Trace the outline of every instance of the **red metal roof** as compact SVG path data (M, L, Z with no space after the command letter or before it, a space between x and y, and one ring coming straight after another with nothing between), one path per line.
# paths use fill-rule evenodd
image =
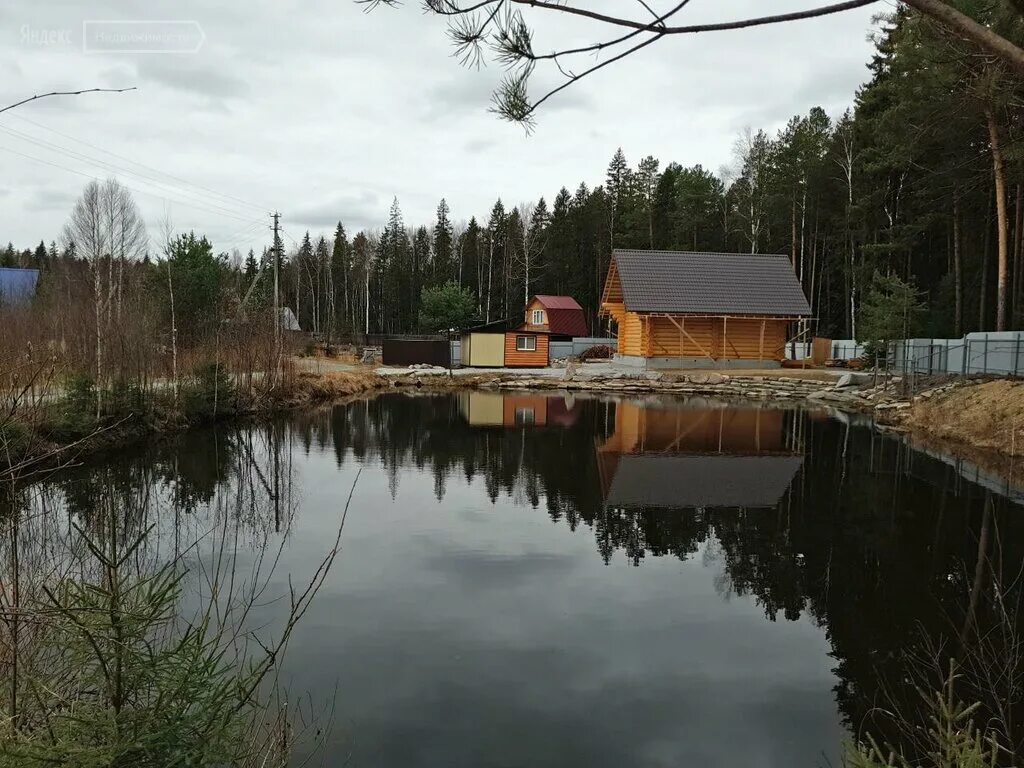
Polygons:
M549 333L556 335L575 336L587 336L589 332L584 311L575 299L569 296L535 295L533 299L538 300L547 312L547 322Z
M582 308L575 299L569 296L541 295L536 295L534 298L542 304L547 309L577 310L582 311Z
M549 332L556 335L577 336L589 336L586 319L582 308L574 309L553 309L547 308Z

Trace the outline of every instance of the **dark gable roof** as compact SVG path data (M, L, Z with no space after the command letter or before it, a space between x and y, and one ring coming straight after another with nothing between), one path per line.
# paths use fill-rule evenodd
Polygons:
M660 508L725 507L772 508L778 504L803 462L802 456L753 456L640 454L621 456L605 500L606 504L613 507L656 507Z
M613 254L620 281L626 309L633 312L653 312L710 314L809 316L811 311L788 257L781 255L738 254L637 250L615 250Z

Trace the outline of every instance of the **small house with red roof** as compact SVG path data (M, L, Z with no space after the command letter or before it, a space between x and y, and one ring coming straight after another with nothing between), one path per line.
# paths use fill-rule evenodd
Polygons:
M570 340L574 337L588 337L588 328L584 310L574 298L568 296L536 295L528 302L525 314L525 322L522 330L548 333L555 340Z
M505 338L504 363L506 367L544 367L550 363L550 340L571 339L576 336L586 336L588 331L584 310L571 296L536 295L527 304L524 323L515 329L507 332Z

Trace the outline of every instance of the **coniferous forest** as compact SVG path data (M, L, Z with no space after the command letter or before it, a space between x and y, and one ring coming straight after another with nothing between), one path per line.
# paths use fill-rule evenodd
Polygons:
M880 20L866 83L852 96L849 110L836 116L812 106L778 130L745 129L736 139L733 164L715 171L700 164L685 166L670 158L630 157L615 149L607 167L587 180L525 202L498 199L486 212L453 211L441 198L434 221L410 226L396 198L380 230L347 232L344 210L333 236L310 236L286 242L282 293L305 330L336 334L417 332L422 291L453 281L472 294L480 322L517 316L532 293L570 294L588 311L593 332L603 332L596 311L612 248L644 248L788 254L815 312L817 334L841 338L857 336L858 312L876 274L891 274L914 285L929 307L919 332L949 338L977 330L1015 329L1024 326L1024 264L1021 257L1024 209L1024 89L1015 74L925 17L903 10ZM264 248L221 260L239 275L238 285L251 285L257 271L270 269L270 242ZM0 251L0 264L44 265L60 251L41 242L37 249Z

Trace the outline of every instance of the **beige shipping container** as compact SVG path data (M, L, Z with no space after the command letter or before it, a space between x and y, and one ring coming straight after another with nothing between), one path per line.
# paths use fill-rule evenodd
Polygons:
M463 366L472 367L504 367L504 345L505 337L503 333L466 333L461 336L461 362Z

